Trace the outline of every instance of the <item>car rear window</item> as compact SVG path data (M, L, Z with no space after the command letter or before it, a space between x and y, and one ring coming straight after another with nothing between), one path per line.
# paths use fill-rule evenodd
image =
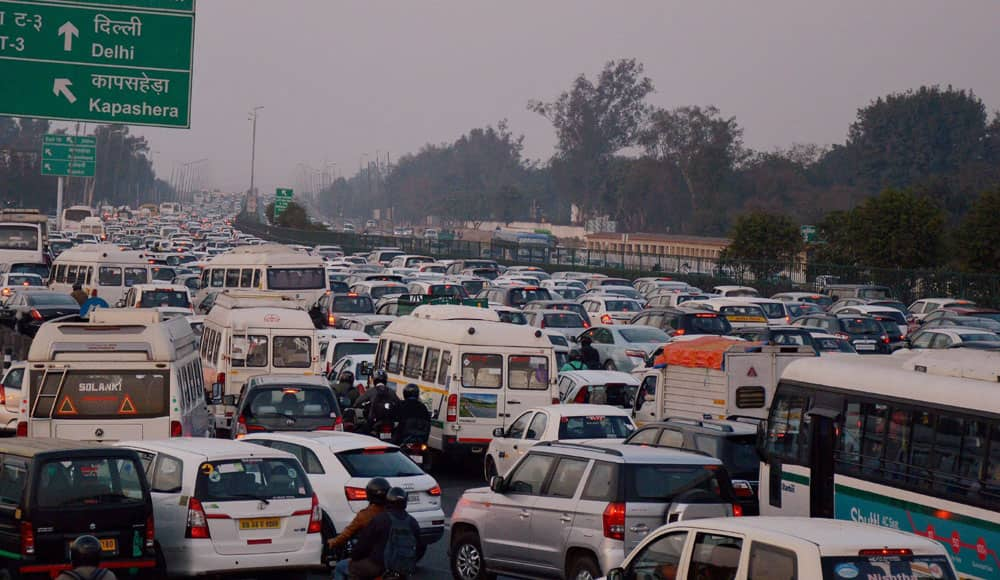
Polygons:
M357 314L374 313L374 305L371 299L367 296L335 296L333 300L332 311L339 313L353 313Z
M902 312L895 309L890 309L883 311L878 311L876 314L878 317L892 319L897 324L903 325L907 324L906 317Z
M605 309L610 312L638 312L642 310L640 304L634 300L605 300Z
M844 318L840 320L841 328L846 332L852 334L882 334L883 328L879 322L873 319L867 318Z
M142 503L145 499L139 473L142 467L132 458L112 457L78 457L72 458L47 460L39 469L40 478L37 494L37 503L40 508L56 508L86 506L103 506Z
M577 314L573 312L556 314L554 313L544 315L545 326L555 328L576 328L584 326L582 318Z
M627 417L620 416L588 415L587 416L561 417L558 434L558 439L607 439L626 438L635 428Z
M435 297L444 297L467 298L469 294L461 284L448 284L446 285L433 285L428 288L428 295Z
M266 499L311 497L312 491L299 462L293 458L247 458L243 459L203 462L199 468L195 491L195 497L203 501L238 501Z
M373 477L406 477L423 475L423 471L396 448L373 447L371 448L350 450L337 453L337 457L351 476L368 478Z
M79 304L71 296L52 292L41 292L28 295L28 303L33 306L52 307L79 307Z
M512 304L522 305L532 301L548 301L553 299L551 295L546 288L515 288L510 291L510 297Z
M726 334L732 331L731 326L725 318L712 314L698 314L690 316L688 322L691 333L712 334Z
M725 306L720 308L720 313L724 315L738 320L747 319L760 319L764 317L762 310L756 305L752 306Z
M140 300L139 308L173 307L190 308L189 295L187 291L165 290L150 290L142 293Z
M663 343L669 341L669 336L661 330L653 328L622 328L619 332L624 339L630 343Z
M10 275L8 278L8 284L11 285L38 286L43 286L43 283L40 277L23 275Z
M407 291L406 287L402 286L376 286L371 288L370 294L371 298L377 300L388 295L392 295L405 294Z
M855 353L855 350L848 340L833 338L820 338L818 339L814 339L814 346L822 352L834 352Z
M337 409L331 389L320 387L305 387L290 385L253 389L246 407L248 418L272 418L286 416L298 418L328 418L335 417Z
M963 342L972 342L979 341L996 342L1000 341L997 335L991 333L987 333L975 334L970 333L966 334L958 334Z
M837 557L821 557L824 580L842 580L856 578L867 580L895 580L902 579L925 580L954 580L953 570L946 556L885 556L880 555L871 557L859 556Z
M756 303L756 306L760 307L764 312L767 318L772 319L782 318L786 316L784 306L780 303Z
M363 342L340 342L335 345L331 361L335 363L345 356L376 354L377 343L368 341Z
M732 498L724 497L719 475L720 471L717 465L634 464L625 466L625 502L672 502L678 495L688 492L704 492L690 494L691 503L728 501Z

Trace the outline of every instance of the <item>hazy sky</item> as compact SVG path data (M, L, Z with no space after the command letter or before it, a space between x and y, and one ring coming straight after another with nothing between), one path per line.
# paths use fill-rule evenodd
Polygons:
M508 118L513 132L524 134L526 155L547 160L555 141L548 121L526 110L529 99L552 100L581 72L593 78L607 60L634 56L643 63L657 90L650 100L655 106L714 105L738 119L750 147L769 149L798 142L841 143L857 108L877 96L929 83L974 89L991 110L1000 106L999 0L839 0L835 1L587 0L198 0L192 126L191 130L135 129L152 140L159 174L167 179L175 163L207 158L215 187L243 191L249 183L249 108L261 104L257 138L257 183L263 191L294 182L298 164L335 163L338 174L356 172L362 153L389 152L393 160L428 143L451 141L470 129Z

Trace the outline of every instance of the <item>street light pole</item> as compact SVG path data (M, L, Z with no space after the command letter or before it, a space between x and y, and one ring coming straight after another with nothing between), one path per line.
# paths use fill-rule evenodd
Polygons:
M255 106L250 113L250 119L252 122L252 141L250 182L250 195L254 195L255 191L255 146L258 111L265 107L262 106Z

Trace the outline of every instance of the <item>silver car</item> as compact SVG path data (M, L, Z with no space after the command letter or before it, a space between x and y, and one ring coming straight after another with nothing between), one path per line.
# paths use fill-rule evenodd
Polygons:
M644 366L646 358L656 349L670 341L670 337L663 331L655 327L643 325L596 325L581 334L579 338L586 336L590 338L593 346L599 352L602 367L607 370L617 370L629 373L633 368Z
M717 459L691 452L615 444L585 445L543 441L530 449L506 476L492 478L490 487L466 490L453 513L449 553L453 577L460 580L481 580L497 573L526 578L563 578L589 580L599 577L622 562L624 558L648 533L667 523L695 518L731 516L734 496L728 474Z

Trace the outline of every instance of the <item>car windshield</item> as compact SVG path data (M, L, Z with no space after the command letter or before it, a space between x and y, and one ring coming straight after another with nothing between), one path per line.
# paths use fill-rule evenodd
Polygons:
M548 301L553 298L546 288L526 287L528 288L515 288L510 291L510 297L511 303L520 306L532 301Z
M558 433L558 439L562 440L575 439L608 439L625 438L635 429L628 417L621 416L589 415L585 416L561 417Z
M336 407L331 389L322 387L287 385L277 386L260 387L253 389L246 406L247 411L247 418L272 418L289 416L295 418L330 418L336 416Z
M872 546L872 556L822 557L821 562L823 570L823 580L843 580L853 578L861 580L955 580L953 568L946 555L896 555L886 556L877 553L883 546Z
M71 296L54 292L39 292L30 294L27 300L29 304L33 306L50 307L79 307L79 304Z
M772 319L783 318L786 316L784 306L780 303L754 303L763 310L767 318Z
M244 459L204 462L199 467L195 490L195 497L204 502L215 502L307 498L312 496L312 490L304 472L298 461L293 458L244 458Z
M363 314L370 314L374 313L374 304L368 296L334 296L331 311L338 313Z
M856 352L851 344L846 340L835 338L819 338L814 340L814 345L820 352L837 352L852 353Z
M841 318L840 325L843 331L850 334L881 334L884 329L878 321L870 318Z
M47 460L40 468L40 480L37 487L37 505L41 508L59 508L83 506L103 506L129 504L140 504L144 501L145 495L140 476L141 466L133 459L126 457L77 457L73 458ZM9 467L5 465L5 473Z
M959 336L963 342L996 342L1000 341L1000 337L998 335L990 333L961 333Z
M385 296L403 294L407 293L406 287L402 286L375 286L370 289L370 297L375 300L377 300Z
M35 274L44 279L48 278L50 272L49 267L44 264L20 263L22 264L15 264L11 266L9 271L12 273L26 273Z
M22 275L9 275L7 281L9 285L32 286L42 286L44 285L41 278L36 276Z
M610 312L638 312L642 310L641 304L634 300L605 300L605 309Z
M376 477L410 477L424 475L423 471L407 457L396 448L374 446L366 448L339 452L336 455L351 477L367 478Z
M688 503L713 503L732 499L724 496L719 476L720 471L717 465L638 464L630 464L625 467L625 500L629 502L646 502L667 503L672 501L679 495L691 492L688 496Z
M175 307L190 308L189 294L187 291L171 290L151 290L142 293L138 307L143 308L170 307Z
M544 314L544 326L555 328L582 328L584 325L583 321L579 315L573 312L568 312L564 313L550 313Z
M989 330L995 332L1000 331L1000 322L989 318L984 318L976 316L969 316L967 317L958 317L952 320L955 322L955 326L965 326Z
M653 328L647 328L634 327L630 328L622 328L619 332L622 337L626 342L633 343L661 343L669 341L669 336L661 330Z

